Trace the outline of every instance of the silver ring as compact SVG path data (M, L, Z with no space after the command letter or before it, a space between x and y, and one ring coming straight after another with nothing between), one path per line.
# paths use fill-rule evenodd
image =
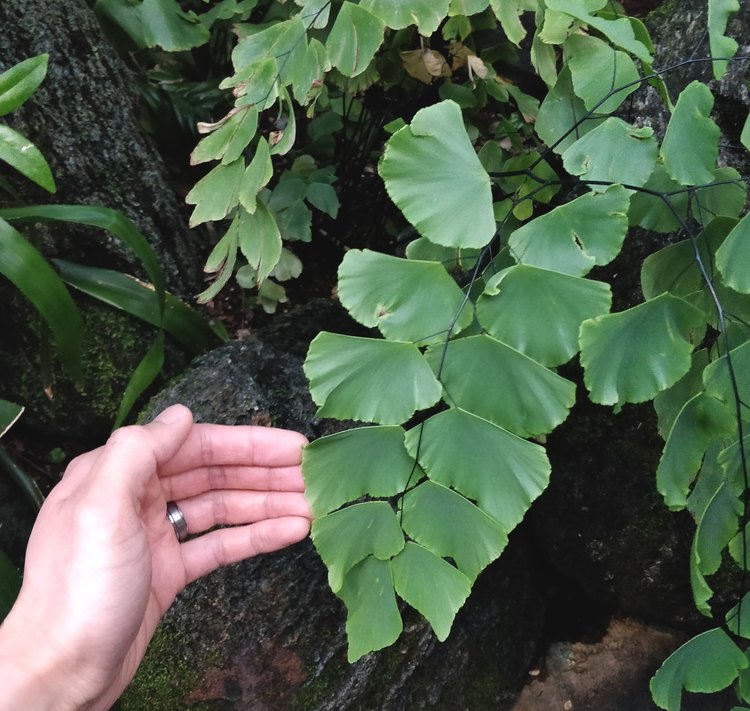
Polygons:
M184 515L178 505L175 502L171 501L167 502L166 515L174 530L178 542L184 542L188 537L188 527Z

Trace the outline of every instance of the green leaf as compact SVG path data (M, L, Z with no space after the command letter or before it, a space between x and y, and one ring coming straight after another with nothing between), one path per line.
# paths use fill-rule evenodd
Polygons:
M350 569L370 555L380 560L388 560L404 549L405 540L398 520L391 506L386 502L367 502L357 504L317 519L313 522L311 536L317 550L328 569L328 581L333 592L339 592Z
M326 47L332 65L347 77L354 77L362 73L369 65L382 42L385 26L382 20L366 10L364 7L345 1L341 7L326 42Z
M290 241L297 240L305 242L311 241L312 236L311 232L312 214L311 210L306 206L301 199L290 207L276 213L277 223L284 239Z
M726 615L727 628L734 634L750 640L750 593L746 593L738 604L731 608Z
M450 273L459 273L471 270L475 265L482 250L470 248L466 249L445 247L435 244L424 238L420 237L407 245L405 252L408 259L438 262Z
M385 424L398 424L410 418L416 410L433 406L440 398L442 388L416 346L410 344L354 337L322 332L312 341L304 366L304 370L310 382L310 390L314 401L319 405L318 416L357 420Z
M571 359L578 351L578 331L583 321L609 312L612 298L609 286L603 283L526 265L517 265L501 272L490 278L476 304L477 320L492 336L548 367L560 365Z
M434 370L441 371L441 380L444 384L446 402L486 419L520 436L533 436L549 432L565 419L575 400L575 385L507 345L487 335L460 338L449 343L447 348L433 347L427 353L427 358ZM497 397L497 392L502 392L504 397Z
M706 367L703 374L704 385L708 393L733 406L735 402L735 385L737 388L736 396L741 401L747 403L750 395L750 381L742 375L750 371L750 341L747 341L725 353Z
M317 84L322 85L326 74L332 67L326 48L319 40L311 38L305 52L304 61L296 61L291 68L292 74L291 78L293 94L298 104L302 106L307 105L314 97L313 87Z
M305 21L308 28L324 29L327 25L329 20L331 3L330 0L295 0L295 3L303 7L305 11L298 15L299 19Z
M143 26L142 7L140 3L134 4L127 0L96 0L94 11L100 23L106 31L113 27L115 34L124 33L137 49L146 49L146 43Z
M210 39L210 33L193 12L183 12L176 0L143 0L141 7L141 13L145 42L148 47L160 47L168 51L178 51L191 49L205 44Z
M566 65L559 74L555 83L545 97L540 107L534 127L537 134L542 141L558 154L562 154L581 137L586 134L594 128L596 119L592 118L588 120L582 121L587 112L582 100L574 93L570 68Z
M196 297L197 303L207 303L214 298L228 281L232 275L236 261L239 239L237 225L233 222L225 234L214 247L207 260L204 270L208 273L218 272L216 280L206 289Z
M644 260L641 270L641 288L646 299L650 299L666 291L684 298L702 289L705 281L697 262L696 250L702 262L707 265L713 263L713 255L737 221L727 218L716 218L693 240L687 239L670 245L650 255Z
M629 200L627 191L615 184L602 193L590 192L545 214L538 217L513 232L509 240L510 252L518 262L575 276L583 276L595 266L609 263L620 251L628 226L627 215Z
M260 191L270 180L273 175L273 166L268 143L264 137L260 137L253 158L243 174L238 193L238 199L243 208L249 213L254 213L258 202L257 196Z
M615 50L600 39L588 35L574 34L565 41L564 49L569 58L568 64L572 77L575 94L582 99L587 110L596 110L601 113L610 113L616 110L629 95L639 88L639 73L630 57L623 52ZM628 87L615 92L611 97L605 100L608 95L621 87Z
M260 112L272 107L278 98L280 89L279 78L279 65L276 59L272 57L252 63L245 67L229 80L226 80L220 84L220 88L227 88L234 85L234 92L238 95L234 106L239 107L250 106Z
M468 578L449 563L431 552L427 549L412 542L407 542L403 550L391 562L394 586L397 593L401 598L417 610L429 621L438 639L443 642L448 636L455 615L465 602L471 590L471 584Z
M4 161L23 175L49 192L56 192L56 185L48 164L41 152L31 141L7 126L0 124L0 161Z
M237 224L238 237L240 250L250 264L256 271L258 284L262 283L270 274L278 262L281 255L282 245L281 234L274 218L262 201L258 201L256 210L251 215L240 206L234 220Z
M554 47L546 43L541 39L539 22L537 22L537 28L532 41L530 57L532 65L541 79L550 87L555 85L558 76L557 71L557 55ZM540 7L537 11L537 18L544 11Z
M750 151L750 114L749 112L746 119L741 133L740 140L743 146Z
M134 405L140 396L154 381L161 371L164 361L164 332L160 331L148 350L131 375L124 392L119 406L113 429L120 427L123 423Z
M526 37L526 30L520 19L520 15L526 4L523 0L490 0L490 4L508 39L517 46L520 46L521 41Z
M716 253L716 265L721 273L725 284L736 291L745 294L750 294L750 275L747 268L750 258L750 214L748 214L734 227Z
M267 279L259 285L257 295L257 302L267 314L274 314L279 303L286 303L288 299L285 288L269 279Z
M217 129L201 140L191 154L190 164L195 165L209 161L223 159L222 163L231 163L241 156L256 132L258 124L258 110L254 107L244 107L236 111Z
M645 229L663 233L671 233L677 231L680 227L680 219L686 221L690 199L689 193L684 192L668 196L669 204L659 196L642 192L636 192L631 196L629 216L629 224L640 226ZM643 187L647 190L662 193L669 193L681 189L682 186L671 178L662 164L657 162L655 169Z
M677 382L690 368L690 355L703 333L704 321L699 311L683 300L668 294L662 295L622 312L601 316L583 323L580 330L581 362L584 368L584 380L594 402L605 405L642 402L653 398L656 394Z
M24 237L0 217L0 274L12 282L41 315L48 324L57 344L57 349L62 365L74 381L81 382L83 374L81 368L83 324L80 314L63 282L44 258Z
M408 3L404 3L403 0L360 0L360 6L382 20L386 26L392 29L403 29L414 23L417 27L419 34L428 37L437 31L438 27L447 14L450 0L412 0Z
M116 210L104 207L81 205L36 205L27 207L0 210L0 217L8 220L59 221L86 225L104 230L117 237L138 257L154 287L158 301L163 304L165 287L164 274L157 257L146 238L132 221Z
M33 93L43 80L47 71L49 55L45 53L25 60L15 65L0 75L0 117L13 111L25 102Z
M303 451L303 472L306 484L305 495L315 516L320 516L336 509L344 504L364 496L377 498L395 496L404 490L415 468L415 463L407 454L404 443L405 432L402 428L393 426L382 426L353 429L320 438L305 447ZM350 466L356 460L357 467Z
M380 166L380 173L385 183L389 196L421 234L432 242L449 247L483 247L494 237L496 227L493 210L490 179L480 162L464 128L461 112L457 104L451 101L444 101L418 111L409 125L396 132L387 143Z
M238 74L257 61L273 59L278 61L279 73L278 78L282 86L290 83L296 71L296 66L299 61L303 61L306 54L305 40L306 36L306 28L299 16L291 19L268 26L260 31L239 40L232 53L232 60L235 70Z
M738 523L742 510L742 505L733 487L726 482L722 482L698 519L695 536L691 552L691 580L696 606L701 613L707 616L711 616L711 609L708 604L713 591L705 584L705 576L715 574L721 565L723 551L738 532Z
M53 259L62 279L68 284L82 292L114 307L122 310L154 326L161 327L178 341L187 352L195 354L205 351L216 345L218 337L201 314L170 294L165 294L165 306L162 314L152 286L121 272L71 263L63 260Z
M19 418L26 409L22 406L3 399L0 399L0 438L2 438Z
M435 482L426 481L410 491L403 497L402 525L404 530L413 540L439 556L452 558L461 572L473 583L477 576L489 563L498 558L507 544L507 535L500 525L461 495Z
M725 59L733 57L737 52L738 44L735 40L724 35L730 15L740 9L740 4L738 0L708 0L708 30L710 51L712 57ZM727 68L728 61L713 61L714 76L717 80L722 78Z
M461 15L467 17L484 11L489 6L489 0L451 0L448 15L453 16Z
M280 257L276 265L272 271L271 276L279 281L286 281L297 277L301 274L303 267L301 260L289 250L282 248Z
M714 181L719 184L697 188L696 194L700 200L700 211L694 206L694 211L698 220L703 224L715 215L737 218L744 207L747 193L743 178L735 168L729 167L721 167L714 172ZM707 220L704 214L708 214Z
M366 250L350 250L346 254L339 268L338 295L342 304L358 322L368 327L377 327L388 340L412 341L421 346L442 341L466 328L473 319L473 310L466 302L463 292L440 264L399 258Z
M709 116L714 103L713 95L706 85L698 81L693 81L681 93L669 122L662 144L660 154L666 171L674 180L683 185L696 185L713 182L718 153L719 128Z
M477 506L501 525L508 534L521 520L532 503L546 487L549 480L550 466L543 447L520 438L488 421L460 409L453 408L433 416L421 425L409 431L406 438L407 451L414 457L419 449L419 462L431 480L454 489L466 497L477 502Z
M658 425L661 436L666 440L680 411L689 400L704 389L702 377L704 369L709 361L709 352L706 348L693 352L691 359L691 367L687 374L674 385L658 394L654 400L654 406L658 416Z
M305 197L308 202L322 212L328 215L333 219L336 219L340 205L339 199L335 189L330 184L314 182L308 186Z
M748 667L748 661L740 650L723 630L716 628L698 635L676 650L662 665L650 682L650 687L654 701L659 707L668 711L680 711L683 688L689 692L709 693L719 691L731 685L741 670Z
M579 139L566 150L562 156L564 166L570 174L579 176L586 181L601 181L604 185L592 185L592 190L601 191L606 189L610 183L620 183L625 185L642 186L646 183L655 168L657 156L657 145L650 127L637 128L615 117L611 117Z
M677 416L666 440L666 444L657 469L657 489L664 497L666 505L673 510L685 508L690 487L701 466L706 449L717 440L731 435L736 426L734 416L727 408L724 403L702 392L687 401Z
M587 7L586 0L546 0L547 10L556 10L567 14L597 30L605 36L615 45L634 55L643 61L648 63L652 62L652 57L645 45L637 39L629 19L622 17L615 20L609 20L592 15Z
M286 124L275 141L272 143L270 151L272 155L284 155L290 151L294 144L296 139L296 118L291 97L286 87L282 85L280 88L280 95L282 102L286 107Z
M4 552L0 549L0 624L13 606L20 590L22 581L22 577L21 573Z
M363 655L388 646L397 640L403 628L394 593L390 563L369 557L350 570L338 595L345 603L348 613L346 628L349 644L347 658L350 663L357 661Z
M215 167L192 188L185 199L186 203L196 206L190 217L189 226L194 227L204 222L223 219L238 204L239 200L238 194L245 170L244 159L239 159L228 165L220 164Z

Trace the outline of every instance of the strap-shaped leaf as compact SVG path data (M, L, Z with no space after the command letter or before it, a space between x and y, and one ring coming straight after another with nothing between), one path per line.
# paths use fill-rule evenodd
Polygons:
M220 164L215 167L194 186L185 198L186 203L196 206L191 215L189 223L191 227L209 221L223 219L239 203L238 195L245 168L244 160L241 158L228 165Z
M670 120L662 144L660 154L666 171L674 180L683 185L697 185L713 181L718 153L720 129L710 117L714 102L714 98L709 88L704 84L696 80L691 83L681 92ZM686 145L690 145L690 151L684 149Z
M200 141L191 154L190 163L195 165L212 160L222 160L225 164L232 162L241 156L244 150L255 135L258 124L258 109L254 107L243 107L234 113L218 128Z
M578 335L580 326L583 321L609 312L612 297L610 287L603 283L521 264L502 271L488 281L484 292L476 302L477 320L491 335L548 367L560 365L571 359L578 352Z
M739 0L708 0L708 30L710 51L712 57L725 59L722 61L713 61L713 68L715 79L722 79L728 64L727 59L734 56L738 48L738 43L733 39L724 35L730 15L740 9Z
M677 382L689 369L691 352L702 337L705 325L702 315L697 309L683 300L668 294L664 294L623 312L601 316L583 323L580 330L581 362L584 368L584 379L593 401L605 405L642 402L653 398L656 394Z
M33 182L50 192L56 192L56 185L47 161L37 147L27 138L5 125L0 124L0 160L5 162Z
M439 556L452 558L459 569L472 583L483 569L500 555L507 544L507 534L499 524L458 493L432 481L426 481L407 493L403 500L403 512L402 525L405 532L415 541Z
M349 571L342 587L338 594L346 606L348 612L346 630L349 644L347 658L350 663L357 661L363 655L389 646L397 640L403 628L394 593L390 563L369 557Z
M62 260L52 259L64 281L78 290L155 326L161 327L178 341L187 352L196 354L215 346L221 337L209 324L201 314L170 294L165 294L165 308L162 316L151 284L146 284L122 272L76 264Z
M568 64L572 77L575 94L582 99L587 111L595 110L600 113L610 113L616 110L625 99L639 87L638 81L640 77L632 59L625 53L614 49L598 38L582 34L574 34L565 41L564 50L569 57ZM628 87L615 93L605 101L606 96L620 87Z
M683 689L691 692L708 693L720 691L732 684L741 670L748 667L748 659L722 629L716 628L698 635L680 647L663 663L650 682L650 687L654 701L659 707L668 711L679 711Z
M0 117L13 111L25 102L33 93L43 80L47 71L49 55L45 53L25 60L15 65L0 75Z
M345 576L351 568L370 555L380 560L388 560L398 554L404 548L405 540L396 515L388 502L366 502L345 508L317 519L313 522L311 536L317 550L327 567L329 584L333 592L338 592L343 585Z
M115 429L121 426L140 396L154 381L162 369L164 361L164 331L159 331L156 338L132 373L127 384L121 400L113 427Z
M54 336L62 365L75 381L80 382L82 378L81 364L83 324L80 314L63 282L46 260L24 237L0 217L0 273L14 284L39 312L47 323Z
M549 481L550 465L543 447L520 438L488 421L457 408L453 408L433 416L407 434L406 445L410 454L415 457L419 449L419 462L430 479L453 489L477 503L478 507L498 522L508 534L520 522L533 501L542 493Z
M362 6L345 1L341 7L326 42L326 47L332 65L347 77L355 77L366 69L374 57L383 40L385 25L383 21Z
M628 193L620 185L613 185L602 193L590 192L545 214L538 217L513 232L509 240L510 251L517 262L582 277L595 266L607 264L620 252L627 230Z
M748 214L734 227L716 253L716 264L723 277L724 283L736 291L745 294L750 294L750 270L746 269L750 261L750 214Z
M409 419L415 411L432 406L441 398L441 386L416 346L411 344L347 336L322 332L312 341L304 366L313 399L319 406L317 414L323 417L331 417L389 424L399 424Z
M22 406L0 398L0 437L1 439L19 418L26 409Z
M210 36L208 29L202 24L195 13L186 13L182 11L176 0L143 0L141 7L141 12L145 42L148 47L160 47L168 51L177 51L186 50L203 45L209 40Z
M391 562L394 586L397 594L429 621L438 639L443 642L448 636L455 615L465 602L471 590L471 584L468 578L448 562L421 546L410 541L406 543L404 548Z
M422 345L440 342L468 326L473 319L473 312L462 291L441 265L436 262L403 259L366 250L350 250L345 256L338 270L338 293L341 303L358 322L369 327L377 326L385 337L391 340L409 341Z
M433 34L447 14L450 0L411 0L407 4L401 0L361 0L360 6L382 20L386 26L392 29L403 29L415 23L420 34L427 37Z
M637 128L616 117L610 117L570 146L563 154L563 164L568 172L585 180L600 182L604 185L591 185L592 189L602 191L611 183L619 183L636 186L644 186L656 166L657 146L651 127Z
M482 166L466 133L460 109L455 102L448 100L430 106L417 112L410 124L397 131L387 142L380 168L380 173L391 198L422 236L440 245L452 247L483 247L493 238L496 229L489 176Z
M303 472L306 484L305 494L314 516L321 516L363 496L370 496L376 498L394 496L404 491L415 467L414 460L408 456L404 443L405 431L399 426L381 426L352 429L317 439L303 450ZM357 462L357 467L352 467L351 462Z
M674 510L681 509L687 506L687 497L690 486L700 468L706 449L718 439L728 437L737 428L733 414L724 403L704 393L699 393L686 402L676 418L667 438L664 450L657 469L657 489L664 497L666 505Z
M565 419L575 400L575 387L573 383L561 377L518 351L488 335L481 335L461 338L448 344L447 350L439 346L428 350L427 357L436 373L442 368L441 379L444 384L446 401L492 422L522 437L529 437L549 432ZM487 383L493 383L493 388L487 388ZM496 396L499 391L503 397Z
M645 44L638 40L629 19L624 17L613 20L605 19L591 14L586 0L546 0L546 6L548 10L555 10L567 14L597 30L607 37L613 44L629 52L645 62L650 63L652 58Z

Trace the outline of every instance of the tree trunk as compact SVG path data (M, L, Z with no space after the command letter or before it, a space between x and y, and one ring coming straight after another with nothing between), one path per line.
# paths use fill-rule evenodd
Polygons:
M33 141L49 161L58 186L58 193L53 197L32 185L24 189L26 198L34 201L102 205L120 210L136 223L158 253L170 289L184 296L197 292L199 263L186 228L180 204L168 183L163 161L139 126L137 98L126 67L104 37L95 17L83 0L50 3L43 0L1 0L0 5L0 70L5 70L19 61L46 52L50 57L47 77L35 94L16 112L7 117L15 128ZM129 264L134 265L132 256L126 248L112 243L108 247Z

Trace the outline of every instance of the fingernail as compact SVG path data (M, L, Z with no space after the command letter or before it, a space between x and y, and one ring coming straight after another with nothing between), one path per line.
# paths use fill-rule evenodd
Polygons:
M166 424L174 424L183 418L183 406L179 405L172 405L159 414L154 421L160 422Z

